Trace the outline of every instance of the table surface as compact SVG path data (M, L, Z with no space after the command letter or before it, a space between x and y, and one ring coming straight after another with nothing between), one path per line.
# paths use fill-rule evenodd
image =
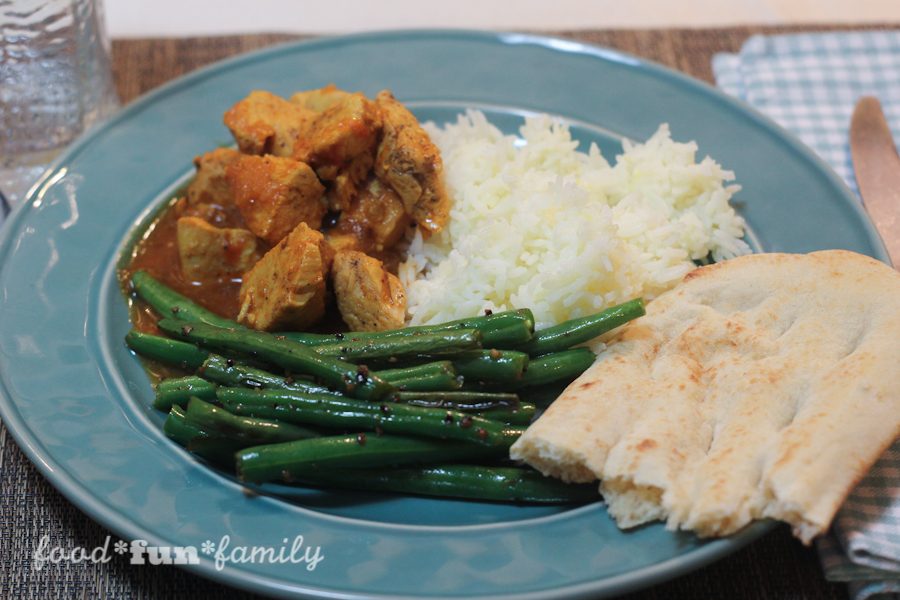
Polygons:
M49 546L93 548L102 545L109 534L114 544L117 538L88 518L64 498L29 463L0 422L0 598L217 598L228 592L232 598L251 598L170 566L133 566L116 554L107 564L49 564L39 571L30 568L31 557L43 537L49 536ZM794 540L787 529L781 526L752 545L704 569L650 589L625 596L629 600L705 598L823 600L848 598L844 587L825 582L814 551ZM199 38L113 40L113 69L120 97L126 103L150 89L211 62L268 45L300 38L289 35L254 35ZM710 58L716 52L737 50L750 34L838 28L819 26L815 27L746 27L694 30L681 29L551 32L556 35L611 47L648 58L707 81L712 81Z

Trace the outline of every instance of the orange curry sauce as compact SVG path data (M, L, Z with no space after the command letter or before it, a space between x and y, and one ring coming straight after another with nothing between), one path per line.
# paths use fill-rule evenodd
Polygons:
M230 319L236 319L240 308L239 292L242 278L197 281L186 278L182 271L177 241L177 220L185 214L183 200L173 199L157 216L134 246L131 258L126 266L119 271L118 276L123 290L129 291L131 274L141 269L210 311ZM131 317L134 328L144 333L161 334L155 324L159 317L147 304L138 298L133 298L132 303ZM404 257L407 245L403 240L394 247L380 252L370 251L369 254L383 261L387 269L395 274ZM324 319L311 330L319 332L331 332L346 331L346 326L342 321L336 307L330 303ZM246 227L236 209L222 211L225 217L215 222L217 227ZM336 232L355 233L349 228L337 227Z
M131 274L139 270L145 270L155 278L204 307L222 316L233 319L237 316L239 309L238 295L241 283L240 278L205 281L201 282L187 279L182 272L177 241L177 220L182 215L177 205L178 201L173 199L154 221L134 247L131 259L125 268L120 270L119 277L124 289L128 291ZM131 316L134 328L147 333L159 334L156 324L158 317L141 299L134 299L132 307ZM224 227L237 227L242 225L239 221L235 223L217 224Z

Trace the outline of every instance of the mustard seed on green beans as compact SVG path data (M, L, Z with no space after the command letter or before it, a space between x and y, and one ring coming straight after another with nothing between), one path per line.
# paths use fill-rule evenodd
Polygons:
M397 359L401 360L405 357L425 354L432 355L455 355L467 350L481 348L482 334L476 329L457 329L440 332L382 339L354 340L347 340L335 343L313 346L312 350L321 355L337 357L350 362Z
M476 329L482 333L482 346L502 348L514 346L529 341L534 333L534 317L530 309L518 309L451 321L434 325L412 326L399 329L377 332L351 332L331 334L321 334L290 332L283 332L282 335L299 343L314 346L338 343L345 341L357 341L380 340L468 329Z
M415 392L403 391L397 392L393 396L397 401L419 406L442 408L452 408L458 410L484 410L501 407L517 407L521 399L516 393L493 392L485 392L462 390L461 391L433 392Z
M537 414L536 402L547 403L595 361L591 350L577 346L644 314L643 300L637 299L592 315L535 332L533 314L524 308L438 324L380 332L273 334L249 329L207 310L140 270L132 274L133 291L159 314L158 329L174 339L133 331L126 336L126 344L140 356L194 372L189 376L162 380L156 387L155 408L169 411L163 427L167 436L199 456L234 472L246 483L277 481L319 487L370 490L512 502L571 503L595 499L595 486L574 486L546 478L532 469L507 466L508 450Z
M335 396L304 394L287 390L252 390L240 388L218 388L217 400L232 413L305 425L347 430L351 429L463 441L478 445L501 447L508 446L511 441L504 423L453 410L419 407L395 402L376 403Z
M217 354L210 354L197 370L198 375L205 379L221 385L265 389L290 389L311 393L340 394L328 388L303 379L284 377L265 370L241 364Z
M368 400L377 400L394 391L394 387L364 368L335 358L319 355L310 348L265 332L215 327L204 323L190 323L175 319L162 319L157 323L160 329L177 338L191 341L218 351L230 351L248 354L264 361L277 365L290 372L312 375L330 387L352 396Z
M417 355L399 356L396 362L403 363L422 361L432 361L439 358L445 358L450 361L454 373L461 378L462 382L489 382L500 387L507 386L512 386L521 378L530 358L526 353L514 350L482 349L472 349L462 351L445 357L430 355ZM409 379L406 377L391 377L392 384L401 379ZM425 365L414 365L406 368L415 369ZM379 375L385 371L378 370Z

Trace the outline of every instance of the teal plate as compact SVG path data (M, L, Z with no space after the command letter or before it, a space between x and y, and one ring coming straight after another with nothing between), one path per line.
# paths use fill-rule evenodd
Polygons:
M115 264L129 237L186 176L194 156L230 140L221 122L223 111L254 88L284 94L329 83L370 94L389 87L423 119L446 120L467 107L479 106L507 131L514 131L524 113L549 112L570 121L579 140L598 142L608 156L619 150L621 138L645 139L667 121L676 140L696 139L701 150L736 172L743 189L736 198L757 250L799 252L842 247L886 260L885 250L859 205L833 173L806 148L768 120L706 85L631 56L569 41L520 35L446 31L409 31L331 38L273 48L212 66L163 87L126 108L111 121L81 139L61 157L6 224L0 250L0 413L16 440L42 473L77 506L124 539L142 539L155 546L195 546L229 536L231 546L280 548L302 534L305 546L320 547L323 560L313 569L293 563L228 563L220 570L206 554L190 571L233 585L272 595L341 598L386 597L600 597L646 586L709 563L761 535L771 526L759 523L730 538L707 542L657 525L619 532L599 503L567 510L364 494L303 492L273 486L260 495L246 494L235 481L197 461L161 435L161 416L150 408L152 392L147 377L121 340L128 328L127 309L115 283Z

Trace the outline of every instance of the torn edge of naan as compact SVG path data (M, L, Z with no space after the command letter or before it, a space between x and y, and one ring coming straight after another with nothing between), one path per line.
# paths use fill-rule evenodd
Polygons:
M543 440L531 438L520 438L510 447L510 459L525 461L545 476L557 478L569 483L590 483L598 480L598 476L586 466L586 457L572 450L566 449Z
M621 478L613 478L602 481L600 485L600 492L606 502L608 512L614 519L618 527L626 530L652 521L665 520L667 514L662 505L663 491L660 487L649 485L638 485L629 479Z

